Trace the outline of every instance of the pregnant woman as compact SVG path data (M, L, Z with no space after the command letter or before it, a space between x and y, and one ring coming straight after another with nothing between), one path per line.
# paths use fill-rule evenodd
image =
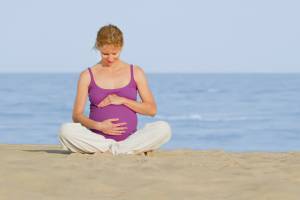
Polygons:
M114 155L123 154L135 154L146 153L157 149L171 138L171 129L168 123L164 121L158 121L146 124L143 128L137 130L137 113L150 116L154 116L157 110L155 101L142 68L136 65L128 64L120 59L120 55L123 45L123 34L119 28L110 24L101 28L98 32L95 47L99 50L101 57L100 62L93 66L81 72L78 82L77 92L72 115L73 123L65 123L61 125L59 133L59 140L63 149L73 152L87 153L106 152L110 152ZM89 117L84 116L84 110L86 103L88 97L90 104L90 110ZM139 94L141 101L137 101L137 94Z

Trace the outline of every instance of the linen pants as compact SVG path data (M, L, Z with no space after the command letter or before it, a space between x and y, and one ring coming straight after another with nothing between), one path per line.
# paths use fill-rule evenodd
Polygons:
M103 136L95 133L83 126L79 123L63 123L59 130L59 140L64 150L68 150L72 152L86 153L105 152L110 151L113 155L126 154L136 154L148 151L157 149L166 142L170 140L171 136L171 130L170 126L167 122L163 121L157 121L155 122L147 123L143 128L139 129L134 133L124 140L118 142L112 139L107 139Z

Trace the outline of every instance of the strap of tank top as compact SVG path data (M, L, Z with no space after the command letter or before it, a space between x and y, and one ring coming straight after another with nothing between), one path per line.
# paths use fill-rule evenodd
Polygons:
M133 70L133 64L130 65L131 77L131 81L130 79L131 83L134 79L134 77L133 73L134 75Z
M94 79L92 72L90 68L88 68L90 75L92 85L93 84L95 84Z
M134 78L134 66L132 63L130 66L131 73L131 77L130 82L131 87L136 87L136 82Z

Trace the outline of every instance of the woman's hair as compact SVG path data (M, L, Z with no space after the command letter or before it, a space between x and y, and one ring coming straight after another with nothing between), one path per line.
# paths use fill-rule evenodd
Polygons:
M99 48L103 47L105 45L113 45L117 47L123 47L123 34L121 30L116 26L111 24L108 24L108 25L101 27L98 32L97 35L95 46L95 48L99 50Z

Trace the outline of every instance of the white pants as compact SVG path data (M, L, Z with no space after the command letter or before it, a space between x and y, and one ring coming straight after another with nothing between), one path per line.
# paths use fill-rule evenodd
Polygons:
M64 150L68 150L72 152L87 153L103 152L110 151L113 155L124 154L136 154L148 151L157 149L171 138L171 129L168 123L164 121L155 121L157 122L148 123L141 129L137 130L134 134L130 135L127 139L118 142L112 139L107 139L103 136L95 133L83 126L79 123L65 123L61 125L59 132L59 140Z

